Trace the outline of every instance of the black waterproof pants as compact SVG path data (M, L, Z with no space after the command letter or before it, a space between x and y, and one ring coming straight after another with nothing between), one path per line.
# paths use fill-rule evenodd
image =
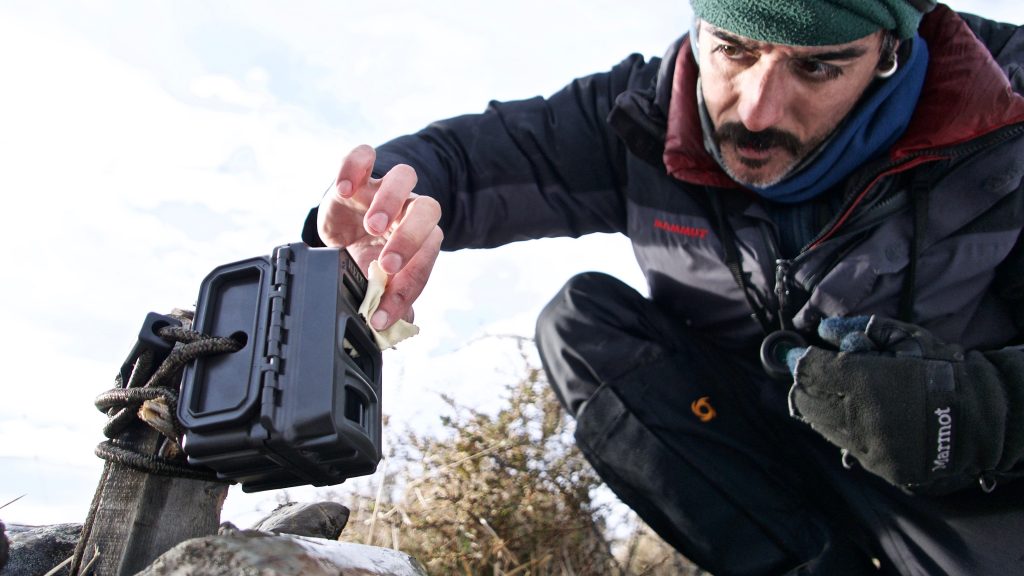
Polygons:
M654 304L626 285L605 274L589 273L574 277L545 309L538 322L537 341L548 378L566 409L577 419L576 438L579 447L610 488L672 546L715 576L738 574L942 574L999 575L1024 574L1024 481L1000 487L990 494L971 490L940 498L912 497L855 465L845 469L837 449L787 413L787 385L770 380L750 355L720 349L686 326L673 324Z

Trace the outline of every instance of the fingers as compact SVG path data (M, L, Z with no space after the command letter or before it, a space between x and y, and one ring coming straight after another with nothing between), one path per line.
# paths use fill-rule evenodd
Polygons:
M848 335L855 332L863 333L867 326L869 320L869 316L858 316L854 317L832 317L824 318L820 323L818 329L818 333L821 338L839 348L844 338Z
M317 223L319 236L326 246L347 246L356 241L364 234L361 223L368 202L361 205L353 198L358 190L362 190L371 188L370 177L375 159L374 148L363 145L352 150L343 160L339 174L333 186L325 194L317 211Z
M391 276L378 310L369 321L378 330L385 329L400 317L412 321L412 305L424 288L440 250L443 234L438 225L442 210L436 200L427 196L407 195L398 206L392 203L403 195L392 192L401 189L410 184L409 174L400 172L390 184L382 184L371 211L380 205L385 207L378 214L387 212L389 221L395 223L379 258L381 268Z
M376 151L371 146L361 145L352 150L344 159L334 186L324 195L317 213L318 233L326 246L347 246L365 239L366 235L383 237L401 216L409 199L415 196L412 192L417 182L415 170L407 165L396 165L380 180L371 177L376 157ZM412 252L406 249L404 255L411 256ZM394 273L398 268L387 270Z
M794 382L789 394L789 404L790 414L798 419L811 422L815 425L821 424L817 416L832 407L833 412L844 412L835 408L843 403L837 396L837 388L841 389L845 382L835 377L839 372L839 354L833 351L811 345L803 351L795 362L794 371Z
M379 180L371 177L377 154L371 146L358 146L344 158L334 187L325 195L318 212L318 226L321 238L327 246L346 246L365 270L369 259L377 257L383 270L391 276L378 309L370 321L375 329L384 330L400 318L411 319L413 303L423 290L440 250L443 234L438 225L441 215L440 205L433 198L416 195L413 191L417 183L417 174L411 166L399 164L393 167Z
M343 160L336 182L336 194L343 199L350 198L358 194L364 194L368 188L376 156L375 150L367 145L360 145L351 151ZM364 205L369 203L367 197Z
M422 248L436 229L441 215L441 208L437 201L430 197L414 196L405 206L404 210L388 239L387 243L381 253L380 262L385 272L392 275L398 273L406 262L410 261Z
M383 330L400 318L412 319L411 310L413 302L418 298L427 282L440 250L444 234L435 224L429 231L426 238L401 270L390 278L377 311L369 321L376 330Z
M364 222L364 226L368 233L378 236L384 235L391 225L398 220L406 203L413 194L413 190L417 182L417 177L414 169L407 165L400 164L395 166L380 180L371 196L366 197L368 207Z
M809 349L808 347L796 347L789 349L786 353L786 364L791 375L795 375L795 374L799 360L806 354Z
M840 341L838 347L841 352L867 352L874 351L878 349L876 345L866 333L858 331L859 332L851 332L845 335Z

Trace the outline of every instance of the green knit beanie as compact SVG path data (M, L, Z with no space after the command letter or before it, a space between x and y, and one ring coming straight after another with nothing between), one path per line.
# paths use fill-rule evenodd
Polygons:
M913 36L923 15L935 6L935 0L690 0L696 17L722 29L755 40L788 45L813 46L843 44L863 37L882 29L894 30L902 40Z

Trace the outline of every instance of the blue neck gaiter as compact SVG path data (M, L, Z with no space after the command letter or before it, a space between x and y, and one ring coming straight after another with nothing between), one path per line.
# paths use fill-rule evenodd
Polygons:
M867 96L844 121L836 131L812 156L811 161L777 184L764 188L746 186L761 197L776 202L792 204L808 200L831 188L868 160L888 150L906 130L923 87L928 61L928 48L920 36L914 36L910 55L892 78L878 81ZM721 154L716 148L712 153L721 165ZM702 109L702 116L706 116L706 111Z

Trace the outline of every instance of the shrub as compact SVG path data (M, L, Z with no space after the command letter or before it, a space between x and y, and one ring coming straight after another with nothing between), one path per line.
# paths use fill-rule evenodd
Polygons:
M493 415L457 404L452 398L444 398L455 415L442 417L443 433L436 435L405 434L390 458L381 465L386 469L378 489L357 492L350 520L340 539L395 547L419 559L432 574L546 575L663 574L695 574L700 573L633 516L631 530L623 540L608 537L609 506L596 503L593 495L602 482L573 444L571 427L541 370L527 359L528 340L516 338L523 361L523 376L507 387L508 403Z

